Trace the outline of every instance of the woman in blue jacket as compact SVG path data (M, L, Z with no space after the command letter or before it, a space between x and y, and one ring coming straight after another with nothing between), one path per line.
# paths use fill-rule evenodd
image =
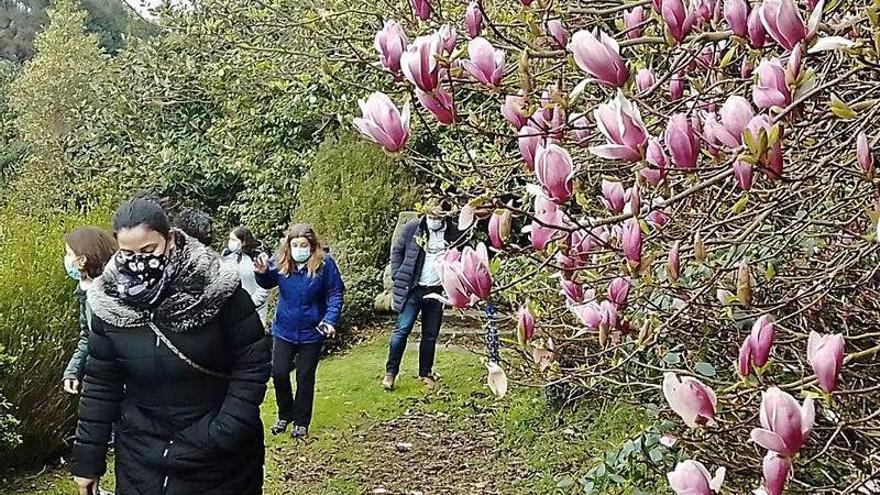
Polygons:
M270 432L275 435L285 432L292 421L294 428L292 434L295 439L307 436L312 414L316 369L324 339L335 335L343 304L344 285L336 264L324 251L311 227L305 224L295 224L287 231L274 258L270 260L263 256L255 262L256 283L265 289L279 288L279 298L272 330L273 338L272 373L279 417ZM294 399L291 388L290 372L296 368L297 391Z

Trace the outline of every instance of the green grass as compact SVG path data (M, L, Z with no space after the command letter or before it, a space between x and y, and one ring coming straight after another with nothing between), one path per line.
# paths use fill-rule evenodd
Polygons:
M516 494L562 494L579 493L559 480L577 479L593 466L606 450L614 449L648 424L649 418L642 409L619 405L603 409L584 409L559 415L547 402L540 390L516 388L501 402L490 397L485 381L485 369L478 356L459 347L437 348L437 370L442 374L441 387L429 392L415 377L417 350L407 350L397 388L393 393L384 392L380 385L388 343L383 336L358 346L346 354L323 360L318 369L314 416L309 443L294 441L287 435L267 436L266 478L265 493L269 495L350 495L368 493L373 489L356 475L364 460L375 458L370 445L362 444L353 436L413 410L448 414L451 429L460 425L466 432L477 412L488 416L487 425L501 436L501 451L494 462L523 464L531 474L516 486ZM30 495L76 495L68 474L54 471L26 484L34 486L15 492ZM263 409L263 419L267 428L275 419L274 393L270 387ZM317 469L317 474L310 477L299 472L302 465ZM330 468L326 473L321 470L325 465Z

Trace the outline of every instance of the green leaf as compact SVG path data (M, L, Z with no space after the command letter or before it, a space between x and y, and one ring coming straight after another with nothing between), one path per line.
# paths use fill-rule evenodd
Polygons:
M856 117L857 113L848 105L837 97L832 95L830 104L829 105L832 113L838 117L844 119L851 119Z
M731 207L730 211L735 214L739 214L744 211L748 202L748 194L743 194L741 198Z
M663 361L668 364L673 365L680 363L681 361L680 355L678 353L670 352L663 357Z
M767 281L771 281L776 275L777 272L774 265L772 263L768 263L767 266L765 273L765 278Z
M716 371L715 367L711 364L706 362L700 362L695 365L694 370L699 374L708 377L712 377L716 376Z

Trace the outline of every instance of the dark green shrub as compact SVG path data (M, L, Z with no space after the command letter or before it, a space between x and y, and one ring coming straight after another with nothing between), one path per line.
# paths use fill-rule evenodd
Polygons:
M21 444L10 451L0 453L0 466L11 467L41 462L57 454L64 444L64 438L71 433L76 411L76 401L62 391L60 384L62 372L74 348L77 335L77 305L74 282L66 276L62 263L64 234L75 227L88 224L105 225L109 215L104 211L96 211L90 215L62 214L31 217L18 213L19 209L11 206L0 211L3 219L0 223L0 344L14 360L7 372L0 377L0 393L12 406L11 412L20 422Z
M12 404L6 400L4 396L0 393L0 457L4 456L21 443L21 436L19 432L20 422L12 413ZM15 360L12 356L5 354L3 346L0 346L0 382L8 374Z

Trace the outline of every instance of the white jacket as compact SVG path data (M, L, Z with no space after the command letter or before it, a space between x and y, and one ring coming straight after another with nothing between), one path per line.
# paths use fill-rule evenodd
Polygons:
M253 260L247 255L242 253L239 260L239 253L229 253L224 256L223 259L234 264L237 263L242 286L250 295L257 309L264 326L267 324L267 309L268 291L258 286L255 277Z

